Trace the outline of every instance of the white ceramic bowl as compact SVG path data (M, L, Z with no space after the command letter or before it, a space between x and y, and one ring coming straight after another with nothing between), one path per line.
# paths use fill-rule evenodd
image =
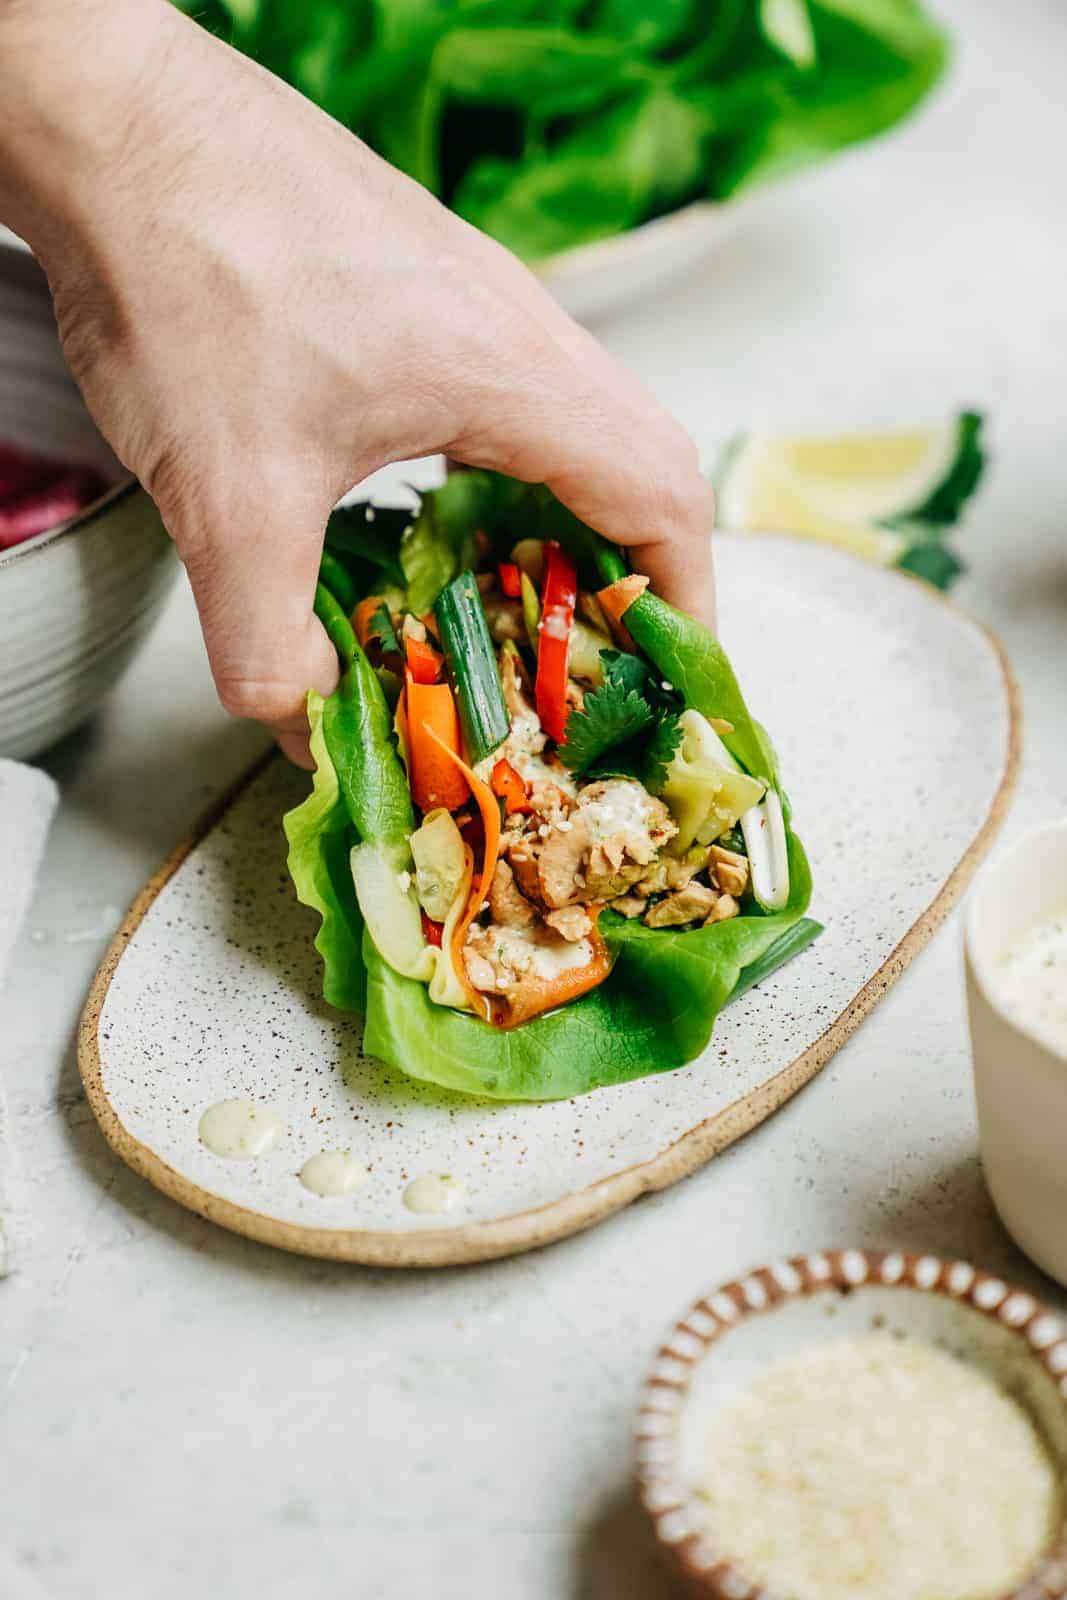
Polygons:
M1031 1296L964 1262L908 1254L849 1249L818 1252L763 1268L703 1296L680 1318L655 1357L642 1393L636 1427L636 1461L640 1495L666 1560L690 1594L703 1600L772 1600L722 1553L707 1534L699 1491L712 1415L770 1366L802 1348L885 1329L940 1346L984 1369L1031 1414L1063 1478L1067 1477L1067 1324ZM1067 1533L1063 1530L1023 1587L1003 1600L1063 1600L1067 1593ZM835 1425L832 1400L827 1397L827 1431Z
M965 923L965 955L974 1076L985 1177L999 1215L1022 1250L1050 1275L1067 1286L1067 1057L1010 1015L999 1002L993 968L1011 942L1043 915L1053 913L1067 904L1067 820L1033 829L983 871L970 896Z
M696 264L728 235L738 214L739 202L725 204L699 201L620 234L560 253L535 266L536 272L567 312L580 321L596 322L650 297Z
M0 554L0 756L31 757L75 727L91 713L130 661L159 610L177 570L177 559L152 501L118 464L91 420L62 358L45 277L30 254L0 236L0 439L48 457L94 467L114 488L74 519Z

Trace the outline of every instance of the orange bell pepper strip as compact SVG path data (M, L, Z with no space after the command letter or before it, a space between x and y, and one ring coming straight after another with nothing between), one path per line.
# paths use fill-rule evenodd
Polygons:
M453 764L460 746L460 728L455 700L449 684L421 684L408 671L406 678L404 720L406 724L407 755L411 790L414 802L423 813L441 807L451 811L463 805L468 797L468 786L462 765L458 768Z
M500 810L497 798L492 791L456 753L431 728L427 728L428 737L439 746L443 757L453 766L474 798L482 818L485 835L485 841L481 871L474 882L465 912L458 920L453 935L451 953L455 971L465 986L477 1012L485 1017L489 1012L488 1000L470 984L463 953L467 930L485 901L494 875L499 855L501 828Z

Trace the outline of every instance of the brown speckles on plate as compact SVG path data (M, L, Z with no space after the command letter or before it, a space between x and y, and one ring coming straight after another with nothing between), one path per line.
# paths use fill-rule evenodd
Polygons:
M978 626L919 584L823 548L778 538L722 536L719 563L724 617L743 617L746 595L760 591L764 622L757 635L739 625L726 638L753 708L773 730L817 886L812 911L829 925L822 941L722 1015L706 1055L685 1069L558 1104L506 1104L470 1100L409 1079L361 1055L359 1020L330 1010L321 999L314 917L278 889L285 867L280 815L303 794L307 779L275 759L261 764L144 889L98 975L83 1020L79 1058L90 1101L110 1142L131 1165L179 1201L240 1233L308 1254L386 1265L445 1264L506 1254L560 1238L691 1172L771 1114L815 1075L929 938L966 883L1004 814L1018 756L1014 691L999 649ZM286 1157L221 1171L194 1136L198 1112L218 1099L263 1093L284 1109L291 1128ZM331 1143L349 1147L373 1177L324 1220L292 1174L294 1160L318 1149L327 1117ZM443 1222L413 1217L397 1205L402 1171L452 1171L468 1189L464 1208ZM930 796L920 807L910 777L919 765Z

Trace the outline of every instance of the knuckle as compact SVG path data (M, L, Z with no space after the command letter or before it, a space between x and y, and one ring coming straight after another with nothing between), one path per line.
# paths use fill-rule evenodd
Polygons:
M669 473L662 477L655 490L655 501L659 520L672 528L676 537L698 539L706 538L714 526L715 504L714 492L709 481L699 473L695 466L687 473Z
M268 679L233 675L216 678L216 688L221 705L226 712L236 718L259 721L274 726L297 723L303 714L304 695L296 690L293 685Z

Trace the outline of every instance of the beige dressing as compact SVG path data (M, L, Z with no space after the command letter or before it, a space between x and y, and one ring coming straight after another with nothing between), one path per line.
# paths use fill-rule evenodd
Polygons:
M1037 1034L1059 1053L1067 1055L1067 905L1033 923L1003 954L995 969L997 999L1011 1017Z
M199 1136L202 1142L213 1154L227 1159L250 1160L266 1153L274 1147L284 1130L284 1119L275 1108L243 1099L229 1099L214 1104L202 1114L199 1124Z
M404 1191L403 1200L407 1209L418 1214L438 1214L448 1212L461 1204L466 1194L465 1186L449 1174L425 1174L409 1183Z
M323 1151L309 1158L300 1170L299 1178L304 1188L321 1197L336 1197L350 1193L366 1181L367 1171L346 1151Z

